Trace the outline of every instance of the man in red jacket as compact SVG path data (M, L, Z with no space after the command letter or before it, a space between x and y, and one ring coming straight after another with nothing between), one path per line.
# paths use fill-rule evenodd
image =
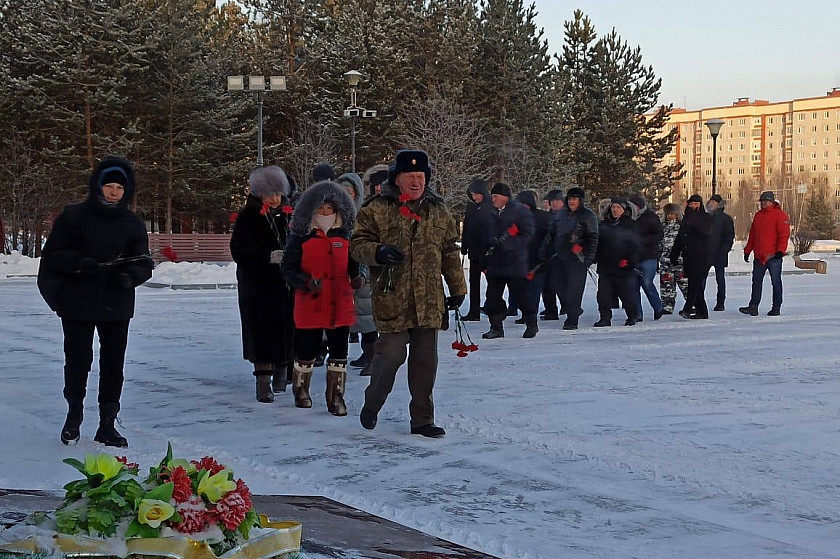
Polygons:
M741 313L756 316L762 292L762 285L765 272L769 271L772 285L772 307L767 316L779 316L782 302L782 283L781 278L782 260L786 251L790 232L789 219L787 214L781 210L779 203L775 201L774 193L770 191L761 192L759 200L760 209L754 216L747 243L744 249L744 259L748 263L750 251L754 254L752 279L752 291L749 306L738 308Z

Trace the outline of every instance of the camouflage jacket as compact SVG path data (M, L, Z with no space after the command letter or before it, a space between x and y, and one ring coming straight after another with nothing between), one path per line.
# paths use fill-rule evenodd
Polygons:
M418 221L400 213L399 191L395 186L384 184L381 194L373 197L359 210L356 226L351 239L351 255L358 262L370 266L374 318L378 330L383 333L396 333L412 328L441 328L445 311L442 275L452 295L466 294L467 290L457 244L458 236L455 222L441 198L427 187L423 199L405 204L420 217ZM382 266L375 261L376 251L381 244L397 245L406 255L405 261L395 266Z
M667 267L671 266L670 254L680 230L680 221L666 221L663 225L663 237L660 242L660 246L659 259L660 265ZM678 259L678 263L682 265L682 255Z

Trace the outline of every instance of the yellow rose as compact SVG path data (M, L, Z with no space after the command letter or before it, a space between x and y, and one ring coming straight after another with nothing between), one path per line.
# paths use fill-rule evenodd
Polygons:
M209 501L213 503L217 502L226 494L236 488L236 483L229 480L229 471L223 470L214 475L206 475L199 483L197 491L199 495L206 496Z
M155 499L142 499L138 508L138 520L141 524L145 524L153 528L158 528L162 522L172 517L175 512L174 508L170 503Z
M86 473L91 476L98 474L103 474L103 481L114 477L119 473L123 466L114 456L103 454L86 455L84 465Z

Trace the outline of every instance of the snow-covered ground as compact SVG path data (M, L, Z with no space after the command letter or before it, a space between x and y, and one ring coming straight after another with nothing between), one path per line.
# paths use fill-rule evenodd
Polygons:
M837 558L840 539L840 359L837 262L829 255L829 275L786 275L782 317L768 317L769 280L759 317L741 316L736 309L748 300L749 277L729 276L727 310L706 321L687 321L673 315L632 327L590 328L597 315L592 281L588 282L580 331L565 332L557 322L543 323L535 340L521 340L523 328L509 323L505 340L480 341L486 323L467 323L481 350L459 360L451 349L452 331L440 334L440 367L436 389L437 420L449 433L441 440L408 435L407 388L403 371L373 433L362 429L357 420L367 379L351 374L347 387L348 417L331 417L323 403L324 369L317 370L313 383L314 409L296 409L288 392L272 404L256 403L250 366L242 360L235 290L182 291L140 288L127 357L122 430L131 443L127 456L144 467L158 461L170 440L177 455L191 458L211 454L234 469L259 494L318 494L503 558L530 559L589 558ZM0 487L58 490L77 473L60 459L106 449L91 440L96 427L96 365L92 374L81 443L65 448L57 438L64 415L60 322L40 299L33 278L17 277L28 263L9 264L5 256L0 266L0 360ZM226 283L214 274L233 268L178 264L159 267L153 280L159 283ZM731 257L733 271L749 270L736 251ZM713 300L713 279L706 294Z

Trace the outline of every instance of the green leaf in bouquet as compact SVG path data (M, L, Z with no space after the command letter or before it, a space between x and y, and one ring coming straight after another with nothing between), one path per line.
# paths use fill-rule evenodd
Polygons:
M141 523L135 518L131 523L128 528L125 535L126 539L135 537L146 538L157 538L160 534L160 528L153 528L147 525Z
M179 523L183 521L183 517L180 514L176 508L176 510L173 514L168 520L167 518L167 523L175 524Z
M55 514L55 518L59 533L76 534L80 531L78 524L81 513L80 509L73 509L59 508Z
M87 478L88 476L87 472L85 468L84 463L76 459L72 458L67 458L61 461L71 466L77 470L83 475Z
M172 498L174 487L174 482L168 482L152 489L145 494L142 498L147 499L155 499L167 502Z
M99 508L88 511L88 529L91 535L102 535L109 536L114 535L116 528L116 517L110 510Z
M64 486L64 490L66 491L65 502L75 501L83 495L85 491L89 490L90 486L86 478L82 480L75 480L68 483Z

